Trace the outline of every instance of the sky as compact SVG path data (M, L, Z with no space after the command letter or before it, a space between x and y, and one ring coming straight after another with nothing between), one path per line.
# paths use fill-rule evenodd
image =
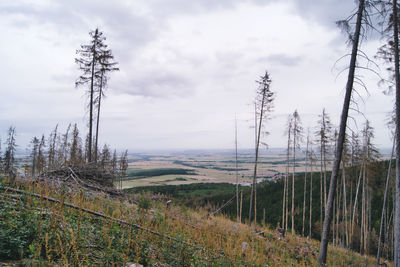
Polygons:
M324 107L334 124L338 125L343 102L346 73L349 57L340 58L349 53L350 48L346 43L346 37L334 22L348 17L356 7L355 1L331 0L314 1L308 0L190 0L15 0L0 2L0 30L2 37L0 56L3 60L0 66L0 136L4 144L8 128L12 125L16 128L18 148L25 148L34 136L48 135L57 124L62 132L71 123L78 123L82 136L88 132L85 87L75 88L75 82L80 73L74 59L79 46L90 42L89 32L97 28L107 37L106 42L119 65L120 72L111 73L101 114L99 142L118 149L127 149L131 152L143 150L194 149L228 149L234 147L235 129L235 116L237 117L239 149L254 147L254 101L258 78L268 71L272 79L271 89L276 94L272 119L265 122L264 127L270 134L263 140L271 147L286 147L285 126L288 115L297 110L300 115L304 129L312 134L316 131L318 117ZM385 88L378 86L379 77L371 72L360 73L368 87L368 92L358 87L357 101L359 113L351 112L350 129L360 131L367 117L375 129L375 144L379 147L391 147L390 133L386 125L388 114L392 109L394 96L382 94ZM373 37L362 43L362 49L372 59L383 41ZM383 76L385 67L378 61L378 66Z

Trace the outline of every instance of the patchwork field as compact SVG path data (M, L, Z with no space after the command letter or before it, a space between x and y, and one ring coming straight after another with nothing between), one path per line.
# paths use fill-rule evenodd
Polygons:
M127 175L122 183L122 188L157 185L172 185L196 183L236 183L236 175L235 156L234 151L215 151L211 152L197 151L191 151L189 152L171 152L143 153L131 154L129 158L129 164ZM286 173L286 155L284 149L276 149L272 150L267 150L262 152L259 159L257 173L258 183L265 179L275 179ZM254 168L254 152L250 150L240 150L238 156L238 161L237 172L239 179L239 183L243 185L249 185L253 176ZM304 155L298 153L296 163L296 172L305 172L305 160ZM319 162L314 162L314 171ZM290 173L294 164L290 163Z

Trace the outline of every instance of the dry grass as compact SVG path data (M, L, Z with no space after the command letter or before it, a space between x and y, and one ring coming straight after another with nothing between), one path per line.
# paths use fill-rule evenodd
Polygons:
M255 234L253 227L236 223L222 216L208 216L205 210L192 210L178 206L167 207L161 202L152 202L150 210L143 204L133 204L126 200L112 199L105 195L86 196L78 189L67 195L47 184L30 183L25 181L19 183L17 187L29 192L41 194L41 200L26 194L20 202L1 191L0 199L15 203L15 212L26 212L32 217L37 227L36 235L29 247L29 256L34 260L48 264L73 265L99 265L120 266L127 262L140 262L149 265L157 263L169 264L175 266L267 266L317 266L319 242L295 236L288 235L281 239L276 231L266 228L258 229L265 230L264 236ZM330 246L328 258L328 266L374 266L374 259L369 257L365 258L356 253ZM101 219L85 213L81 209L89 209L104 214L112 219ZM120 225L114 219L121 220L139 225L160 235L137 229L132 225ZM52 197L60 200L60 204L47 201L42 197ZM62 204L67 202L80 207L77 211ZM149 201L147 196L142 196L137 202ZM197 246L193 247L181 242L186 242ZM248 246L243 250L244 243ZM166 236L175 239L170 240Z

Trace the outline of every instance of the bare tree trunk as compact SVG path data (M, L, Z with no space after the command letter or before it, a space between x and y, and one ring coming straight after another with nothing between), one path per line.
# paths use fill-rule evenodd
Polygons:
M95 47L93 47L93 53L91 77L90 92L90 99L89 118L89 127L88 154L88 162L90 163L92 160L92 144L93 118L93 105L94 85L94 68L96 55L95 52Z
M323 164L324 170L323 174L324 182L324 186L323 190L324 196L324 210L326 210L327 200L327 177L325 176L327 176L326 172L327 174L326 165L326 151L324 151Z
M333 233L332 237L333 245L336 245L336 243L335 236L336 238L335 232L335 228L336 214L335 216L336 212L336 203L334 200L333 207L333 216L332 225Z
M285 233L288 229L288 222L289 206L289 178L287 175L286 180L286 206L285 223Z
M347 201L346 182L346 174L345 167L346 169L345 162L343 162L342 165L342 174L343 182L342 180L343 186L343 205L344 215L344 219L345 237L345 246L347 249L349 245L349 241L348 222L347 205Z
M293 144L293 162L292 181L292 196L291 215L291 230L292 234L295 234L294 223L294 191L295 185L294 187L295 179L295 171L296 153L296 127L294 124L293 139L294 143ZM295 120L294 123L296 123Z
M350 238L352 244L352 242L354 232L355 216L357 212L358 195L359 189L359 188L361 181L363 166L360 169L359 177L358 180L356 189L356 193L354 202L352 218L351 227L351 236Z
M343 108L341 117L339 133L337 145L330 183L329 192L323 227L319 258L319 264L322 265L326 264L327 250L329 238L329 234L333 203L336 189L336 180L337 180L339 171L345 137L348 114L353 86L356 63L360 34L365 0L360 0L357 15L356 29L354 34L352 51L349 71ZM399 91L399 99L400 97L400 89ZM399 148L399 156L400 154L400 146ZM399 208L400 206L400 198L399 200ZM400 106L399 108L399 115L400 113ZM400 212L399 214L399 221L400 219ZM400 140L400 134L399 136L399 142Z
M289 120L288 131L288 141L287 146L286 165L286 171L284 183L283 207L284 205L283 209L282 228L286 230L287 230L287 226L288 202L287 204L288 196L288 184L289 168L290 148L291 127L291 123Z
M309 137L309 133L307 137L306 152L306 166L304 178L304 186L303 195L304 193L303 202L303 209L302 226L302 235L304 236L305 221L305 217L306 201L306 185L308 170L308 155Z
M395 71L396 93L396 130L395 134L396 144L396 163L395 200L395 216L394 223L395 227L394 232L394 263L396 267L400 266L400 79L399 56L398 17L397 4L397 0L393 0L393 18L394 56Z
M324 213L323 214L325 207L323 197L323 151L322 153L323 149L322 142L321 140L320 158L320 221L321 225L323 223L323 219Z
M239 215L239 184L238 167L238 158L237 141L237 123L236 114L235 116L235 162L236 180L236 201L237 213L236 211L237 218L237 222L240 222Z
M254 190L254 228L257 233L257 177L256 180Z
M326 262L326 256L328 248L329 233L332 211L333 201L335 197L336 186L336 182L338 175L343 151L343 147L346 131L347 120L350 104L351 94L353 89L354 75L356 67L356 63L358 47L361 29L361 25L365 0L360 0L357 15L357 21L353 41L353 47L351 55L350 65L346 88L346 93L343 105L342 116L341 116L339 133L336 151L335 154L335 160L333 166L327 205L325 213L324 223L322 232L320 252L318 261L320 265L324 265ZM400 154L400 147L399 149L399 156ZM400 98L400 91L399 96ZM400 134L399 139L400 141Z
M385 189L381 217L380 223L380 227L378 239L377 255L376 260L376 264L378 265L380 264L381 248L382 235L384 219L385 215L386 205L387 197L388 187L391 171L392 160L394 152L395 144L395 139L393 139L393 143L391 155L388 168L388 173L387 173Z
M251 193L250 203L249 214L249 226L251 226L251 222L253 195L255 199L256 189L256 185L257 169L258 159L259 147L261 131L262 122L264 109L264 105L263 105L265 97L265 90L262 98L262 102L260 115L258 129L258 134L256 131L256 141L255 162L253 178L253 189ZM257 224L256 220L256 216L255 219L255 225ZM257 115L255 121L257 122ZM257 123L256 125L256 130L257 128ZM253 208L256 209L256 207Z
M350 198L349 213L350 211L349 218L349 247L351 250L352 246L352 216L353 198L353 183L351 179L349 180L350 184Z
M265 227L265 221L266 217L265 219L266 215L266 211L264 207L263 210L263 227Z
M337 182L337 188L339 188L339 190L337 190L336 203L337 210L336 215L336 244L339 245L340 245L339 227L340 217L341 212L340 199L342 198L342 194L340 184L340 179L338 179Z
M313 180L313 163L311 159L310 161L310 165L311 169L310 174L310 198L309 211L310 209L309 216L309 237L311 240L312 234L312 198ZM312 149L311 150L312 152Z
M366 164L364 159L363 177L362 188L362 201L361 228L360 248L360 250L361 255L363 255L365 251L365 225L366 221L365 214L366 210L365 209L365 192L366 168Z
M243 191L241 191L240 194L240 209L239 222L242 223L242 211L243 197Z
M287 177L284 176L283 180L284 184L283 198L282 207L282 229L286 228L285 227L285 215L286 199L286 183Z
M96 129L95 143L94 152L94 162L97 163L98 155L98 145L99 127L100 114L101 102L102 93L103 81L103 75L102 73L100 81L99 96L98 108L97 112Z

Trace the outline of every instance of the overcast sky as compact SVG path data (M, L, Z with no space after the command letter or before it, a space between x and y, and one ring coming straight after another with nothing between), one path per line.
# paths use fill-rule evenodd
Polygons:
M343 101L346 73L339 75L341 69L348 65L349 57L334 63L349 51L345 37L335 25L335 21L346 18L356 7L354 1L332 0L315 1L307 0L270 1L264 0L112 0L16 0L0 2L0 31L2 35L0 54L2 61L0 65L0 135L4 143L8 126L16 126L18 146L24 149L33 136L48 135L57 123L63 131L70 122L79 124L82 133L87 134L87 122L85 88L75 88L74 84L79 72L74 60L76 48L89 42L89 32L97 27L104 33L121 71L111 74L106 98L102 106L100 141L120 149L129 148L131 152L146 149L167 149L232 148L234 144L234 117L238 118L238 148L250 148L254 145L253 122L253 103L257 86L255 81L268 70L273 81L271 87L276 94L273 118L265 124L270 134L265 141L272 147L285 147L284 132L288 114L298 110L305 128L313 132L319 115L325 107L333 122L338 123ZM385 96L377 84L378 78L365 73L369 94L359 89L364 101L359 101L359 108L370 121L376 132L375 143L380 147L389 147L391 143L389 132L385 124L388 112L392 109L394 96ZM373 58L380 41L371 39L363 44L363 49ZM363 116L355 116L357 124L351 121L351 127L361 129L364 122Z

